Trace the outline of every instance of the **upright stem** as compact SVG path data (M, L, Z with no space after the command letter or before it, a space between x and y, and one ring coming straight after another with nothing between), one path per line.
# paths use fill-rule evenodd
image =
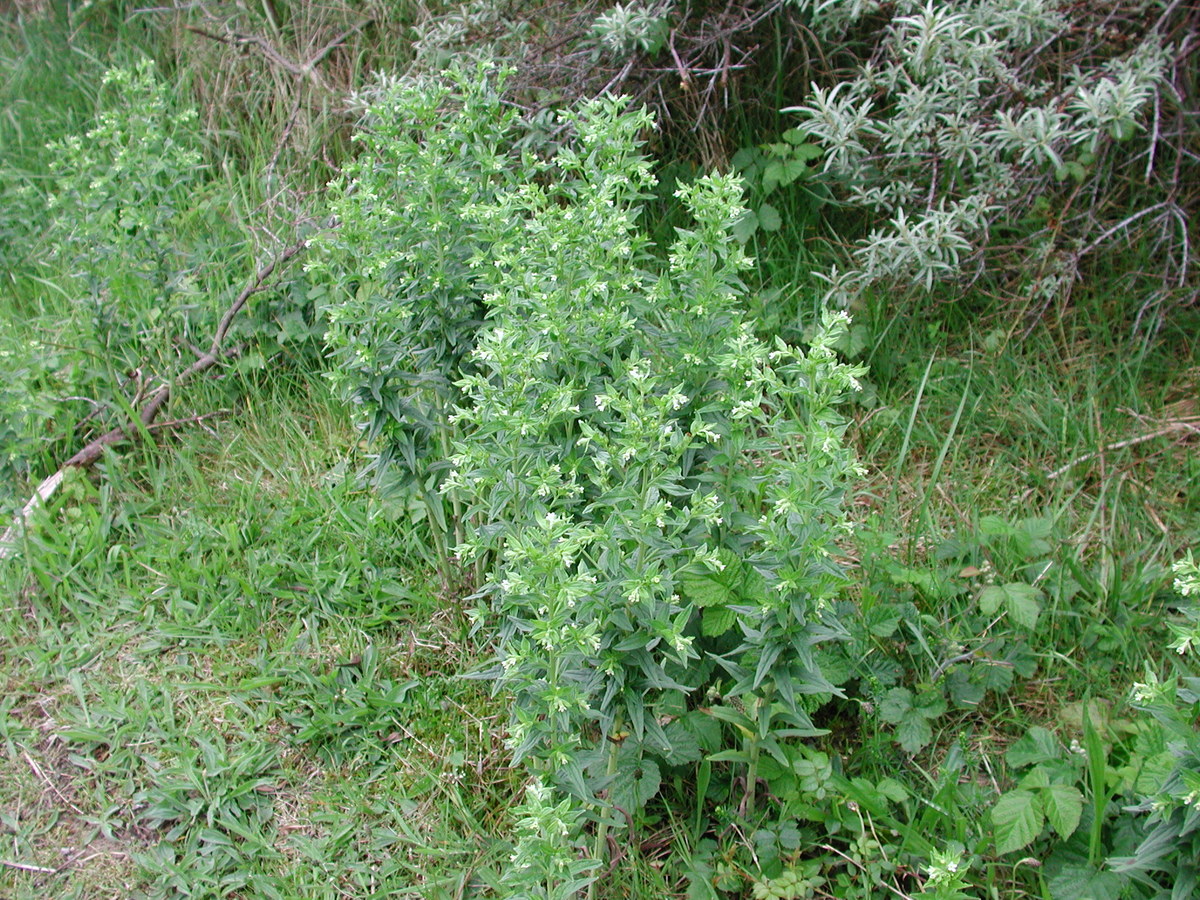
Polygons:
M597 827L593 849L593 858L599 862L603 860L609 822L607 818L601 817ZM609 741L606 775L610 780L617 773L618 757L621 741L613 739ZM622 722L619 714L614 720L612 734L616 735L620 733ZM597 881L593 880L588 887L588 900L594 900L595 896Z
M758 735L750 735L743 740L748 760L747 765L745 802L746 818L753 816L755 809L756 797L757 770L760 748L760 741ZM762 710L763 699L757 696L752 704L753 714L753 722L757 727Z

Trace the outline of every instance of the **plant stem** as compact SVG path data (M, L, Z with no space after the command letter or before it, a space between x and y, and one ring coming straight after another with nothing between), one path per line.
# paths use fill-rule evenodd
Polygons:
M601 817L597 827L593 849L593 858L598 861L602 860L606 844L609 819ZM610 779L616 774L621 741L610 738L606 771L606 776ZM612 734L619 734L622 723L621 717L617 715L614 720ZM597 881L593 880L588 887L588 900L594 900Z
M760 742L757 736L749 736L744 739L744 745L748 759L746 776L747 780L745 798L745 814L747 818L754 814L756 799L757 767L760 748ZM762 698L756 697L753 703L753 720L757 725L763 703Z

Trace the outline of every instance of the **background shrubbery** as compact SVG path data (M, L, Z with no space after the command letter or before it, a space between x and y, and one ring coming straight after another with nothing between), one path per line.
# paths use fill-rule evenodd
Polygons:
M84 441L122 425L136 447L69 474L2 561L0 718L0 882L12 896L514 896L1187 898L1197 885L1196 578L1196 338L1192 255L1195 13L1186 4L1126 3L1060 8L1035 0L934 3L269 3L146 9L115 1L1 12L0 198L0 506L7 514ZM170 427L130 425L144 401L205 353L234 309L223 363L174 392ZM303 263L254 272L303 241Z

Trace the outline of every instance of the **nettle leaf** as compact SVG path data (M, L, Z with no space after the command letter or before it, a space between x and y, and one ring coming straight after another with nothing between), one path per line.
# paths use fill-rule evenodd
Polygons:
M1042 592L1031 585L1019 582L1015 582L1002 585L992 585L983 589L979 596L980 609L987 615L993 615L1003 605L1010 617L1018 624L1030 629L1035 628L1040 614Z
M932 741L932 731L928 719L913 714L897 725L896 738L902 749L911 754L915 754Z
M1079 823L1084 802L1083 794L1075 787L1067 785L1050 785L1040 791L1040 797L1046 817L1054 831L1062 838L1066 838L1073 834Z
M726 605L737 601L739 597L739 588L743 579L741 562L732 552L722 547L717 554L724 567L721 571L712 571L706 568L685 570L680 577L680 586L685 597L699 607L708 607Z
M945 713L947 706L945 699L941 692L937 690L924 691L916 697L913 706L914 713L928 719L934 719Z
M1003 854L1015 851L1027 846L1041 834L1045 821L1042 806L1036 794L1025 790L1016 790L1003 795L997 802L991 813L997 852Z
M681 720L676 720L667 725L664 730L668 744L663 753L664 760L671 765L678 765L700 761L703 755L698 738Z
M639 759L631 755L619 762L619 768L610 787L609 797L612 803L623 810L630 813L642 808L657 794L661 784L661 775L658 765L652 760L645 758Z
M982 684L971 681L970 672L964 669L957 669L949 674L946 680L948 691L952 702L958 707L975 707L982 701L986 692Z
M1124 880L1117 872L1101 870L1086 864L1063 866L1061 870L1047 879L1051 895L1057 900L1117 900L1121 897Z
M865 617L868 629L872 635L883 638L889 638L896 632L902 622L902 613L898 608L892 605L883 605L874 607L868 611Z

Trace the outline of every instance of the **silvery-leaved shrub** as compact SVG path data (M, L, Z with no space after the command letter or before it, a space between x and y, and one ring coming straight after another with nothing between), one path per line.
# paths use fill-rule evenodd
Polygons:
M802 104L789 108L802 128L825 148L824 169L843 200L877 224L855 245L845 266L828 274L830 302L849 304L875 285L910 286L926 291L940 283L967 283L987 274L1004 294L1022 299L1035 312L1069 295L1081 268L1094 262L1097 251L1119 240L1154 234L1153 251L1162 255L1166 288L1179 290L1189 262L1186 215L1177 191L1182 136L1163 133L1179 98L1172 85L1180 48L1170 35L1179 15L1157 3L1121 4L1120 14L1140 23L1127 40L1121 20L1105 21L1102 12L1037 0L973 0L963 3L911 0L888 4L858 0L790 0L829 46L854 39L862 64L849 79L823 86L814 84ZM1154 292L1140 300L1148 309L1163 299Z

